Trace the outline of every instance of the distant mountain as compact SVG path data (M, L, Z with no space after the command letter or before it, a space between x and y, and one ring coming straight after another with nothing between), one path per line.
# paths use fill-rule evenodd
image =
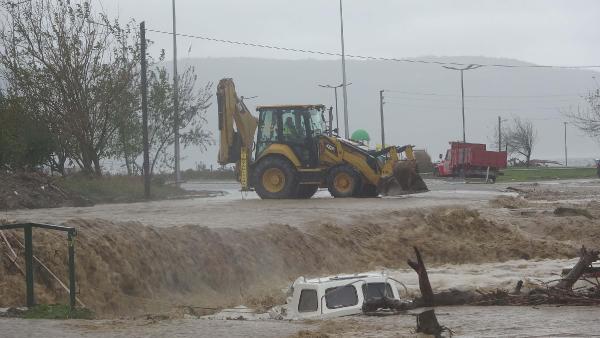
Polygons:
M385 103L386 143L413 144L428 150L433 158L444 151L449 141L462 139L460 100L460 72L445 69L438 65L387 61L359 61L351 60L347 62L348 90L348 100L350 129L364 128L369 132L374 143L380 143L379 90L384 89ZM595 86L592 76L598 74L590 70L535 68L508 68L485 67L464 72L466 129L467 141L491 144L498 115L505 119L515 116L533 120L539 134L538 143L534 151L534 158L560 158L564 153L563 133L564 112L586 104L580 97ZM300 103L313 103L334 104L333 90L321 88L317 84L339 84L341 80L341 63L337 60L286 60L243 58L180 59L179 67L195 66L201 84L210 81L216 85L221 78L232 77L239 95L259 97L246 102L252 110L257 104ZM600 157L600 146L573 127L568 128L569 154L574 157ZM462 57L424 57L419 59L444 62L527 65L521 61L508 59L466 56ZM184 150L183 168L193 167L197 163L216 164L217 146L203 153L193 147ZM210 129L217 135L217 110L216 99L208 114ZM342 94L339 89L340 127L343 122Z

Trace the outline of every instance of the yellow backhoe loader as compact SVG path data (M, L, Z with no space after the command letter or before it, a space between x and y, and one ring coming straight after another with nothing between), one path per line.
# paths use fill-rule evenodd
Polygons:
M218 161L222 165L235 163L238 178L244 191L253 190L263 199L311 198L320 187L327 188L333 197L374 197L380 195L394 195L426 191L427 187L417 172L412 146L391 146L378 151L364 150L360 144L339 137L332 128L331 109L327 110L324 105L285 105L257 107L258 119L251 114L242 100L238 99L232 79L221 79L217 91L220 139ZM399 159L404 152L406 160ZM329 126L325 124L327 113Z

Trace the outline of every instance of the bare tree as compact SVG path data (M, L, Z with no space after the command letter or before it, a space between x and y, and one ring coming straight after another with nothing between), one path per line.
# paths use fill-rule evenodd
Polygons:
M89 0L76 3L66 0L32 0L27 2L3 3L5 11L3 20L4 24L0 31L0 66L9 86L21 97L26 99L25 105L50 128L51 132L59 139L57 143L66 147L61 154L63 163L66 156L74 160L85 172L101 175L100 159L110 156L110 145L118 126L118 116L131 109L135 100L129 95L132 82L137 75L136 69L139 52L136 34L131 23L123 27L104 16L93 12Z
M506 129L506 135L504 136L510 153L520 155L524 158L526 166L529 167L532 152L537 139L537 132L534 127L532 122L528 120L522 120L518 117L514 117L510 125Z
M148 103L149 123L150 166L151 172L161 169L171 169L174 162L174 157L171 151L174 140L174 127L173 86L164 63L164 50L157 62L150 58L152 66L148 75L149 97ZM179 117L180 141L184 147L192 145L205 149L214 142L211 132L207 130L206 111L211 105L210 101L213 95L212 83L207 83L204 87L196 88L197 78L193 67L189 67L183 72L179 74ZM139 110L132 110L130 114L119 116L117 135L114 139L114 152L113 156L124 159L129 175L134 174L141 171L141 164L136 161L140 159L143 147L141 136L141 118ZM137 87L131 90L136 91Z
M174 132L173 127L175 119L173 104L173 86L169 79L169 74L164 66L158 66L149 73L149 127L151 154L151 173L158 167L170 167L174 160L173 156L168 150L174 143ZM198 146L206 150L207 146L213 144L212 133L206 129L206 112L209 107L212 96L212 83L208 83L203 87L195 89L197 77L193 68L189 67L179 77L179 127L181 131L181 142L185 148L190 145Z
M599 140L600 140L600 89L597 89L589 93L584 98L588 104L587 109L578 109L578 111L566 114L573 124L590 136Z

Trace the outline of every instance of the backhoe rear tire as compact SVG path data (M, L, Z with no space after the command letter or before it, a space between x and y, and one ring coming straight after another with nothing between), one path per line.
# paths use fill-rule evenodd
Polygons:
M255 176L254 180L255 184L255 190L262 199L287 199L296 198L296 194L298 190L298 176L296 170L292 164L284 158L278 157L267 157L260 161L255 168Z
M333 197L340 198L359 196L362 185L360 174L349 165L341 165L331 169L328 176L328 190Z
M308 185L304 184L306 185L299 185L297 194L297 198L302 199L308 199L312 197L317 191L319 187L318 185Z

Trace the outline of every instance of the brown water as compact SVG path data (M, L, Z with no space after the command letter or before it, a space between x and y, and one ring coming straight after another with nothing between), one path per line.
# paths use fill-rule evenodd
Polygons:
M0 212L0 218L12 220L40 222L60 224L74 218L91 219L97 218L117 222L137 222L158 227L180 226L189 224L210 227L220 227L243 228L261 226L271 223L286 224L293 226L299 226L316 222L343 223L352 222L357 215L395 210L460 204L472 207L487 205L488 201L506 193L501 191L504 185L468 185L429 179L427 183L432 191L419 194L394 197L363 199L333 199L326 190L319 191L315 198L307 200L259 200L255 193L240 193L237 183L228 182L212 183L202 182L188 183L184 188L191 189L226 190L226 195L215 197L116 204L103 204L90 207L71 207L25 210L10 210Z
M308 331L312 333L325 333L332 337L382 337L413 336L416 323L415 315L397 315L385 317L352 316L322 322L248 321L227 321L194 319L168 320L155 322L146 320L103 320L83 321L79 320L65 321L0 319L0 331L3 337L25 337L36 338L59 337L229 337L287 337L301 331ZM600 332L600 307L484 307L463 306L459 307L442 307L435 309L440 324L450 328L460 337L475 337L522 336L537 337L560 336L598 336Z
M514 210L489 208L488 201L503 194L501 185L470 185L430 182L433 192L399 198L333 200L320 191L319 197L306 201L263 201L247 196L247 200L233 195L213 198L95 206L90 208L67 208L11 211L2 216L11 219L61 223L67 220L80 231L77 243L80 297L93 308L113 314L168 310L180 304L205 305L241 302L253 291L280 289L301 274L315 275L372 270L385 266L396 268L390 272L405 282L410 290L416 291L416 275L410 270L398 270L412 254L411 245L418 245L424 254L434 288L511 288L518 279L535 281L553 279L561 268L574 262L567 260L514 260L520 258L557 258L572 257L574 250L587 240L600 238L597 221L584 218L558 218L549 213L526 218ZM312 323L258 322L192 320L50 321L0 320L0 336L47 337L106 336L110 337L175 336L287 336L302 330L326 333L335 336L389 336L410 334L416 325L414 315L381 318L355 317ZM457 307L438 309L438 320L460 335L484 336L513 335L590 335L600 331L598 307L535 307ZM64 276L64 238L36 236L37 254L50 266ZM42 301L64 301L66 296L40 273L40 285L36 291ZM23 278L13 270L13 275L2 290L16 290ZM22 289L16 293L4 294L0 301L23 300ZM462 204L482 211L439 208L449 204ZM511 260L503 263L484 263Z

